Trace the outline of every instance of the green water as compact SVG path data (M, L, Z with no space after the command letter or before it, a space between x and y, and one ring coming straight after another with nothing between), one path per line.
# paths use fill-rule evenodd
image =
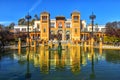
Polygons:
M61 51L52 49L49 50L47 46L43 47L39 47L36 49L25 49L25 48L20 51L14 50L7 51L4 53L0 53L0 80L120 80L120 51L118 50L106 50L92 49L92 50L87 48L86 50L82 47L76 46L66 47L62 47L65 48Z

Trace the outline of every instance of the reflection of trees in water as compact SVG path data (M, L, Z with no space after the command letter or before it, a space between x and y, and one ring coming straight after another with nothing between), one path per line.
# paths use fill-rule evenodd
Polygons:
M115 63L120 63L120 51L116 50L107 50L106 53L106 61L111 62L117 64Z
M2 55L0 53L0 61L2 59Z
M1 70L1 65L2 55L0 53L0 68Z

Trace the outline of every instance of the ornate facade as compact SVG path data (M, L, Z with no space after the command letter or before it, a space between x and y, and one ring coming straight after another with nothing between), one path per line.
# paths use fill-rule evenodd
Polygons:
M40 20L35 20L34 24L32 27L31 25L29 29L30 33L30 38L33 39L35 37L39 38L39 40L46 41L52 40L67 41L82 41L83 37L84 38L87 40L89 39L91 32L91 28L90 26L86 26L86 22L85 20L81 20L81 16L79 12L76 11L71 13L71 18L69 19L67 19L63 16L56 16L55 19L51 19L50 16L51 15L47 12L42 12L40 15ZM95 33L94 34L94 35L99 37L102 36L103 36L102 31L101 27L100 29L99 26L95 27L94 25L94 29L93 29ZM17 26L16 29L18 28ZM103 29L105 28L104 26ZM27 25L26 28L27 29ZM25 31L27 32L27 30Z
M81 35L80 37L81 29L82 28L86 27L86 23L85 20L81 20L81 17L79 12L75 12L71 13L71 19L67 19L63 16L56 16L55 19L50 19L50 14L47 12L42 12L40 16L40 20L38 23L36 20L35 25L34 27L39 26L40 32L40 39L43 40L47 40L47 41L56 39L57 40L65 41L66 40L76 40L80 41Z

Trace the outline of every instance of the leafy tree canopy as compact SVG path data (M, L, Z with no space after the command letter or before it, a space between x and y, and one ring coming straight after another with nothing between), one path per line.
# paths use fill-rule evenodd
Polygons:
M120 21L117 22L117 21L113 22L108 22L105 27L106 27L106 35L108 36L112 36L120 38Z

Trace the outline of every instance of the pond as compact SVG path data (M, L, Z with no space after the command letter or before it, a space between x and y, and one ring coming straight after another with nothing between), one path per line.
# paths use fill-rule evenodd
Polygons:
M120 78L120 74L119 76L120 70L120 51L118 50L103 50L86 48L78 46L76 46L64 47L64 49L59 51L57 50L49 50L49 47L47 46L40 46L42 47L32 48L23 48L21 51L17 50L11 50L7 51L4 53L0 53L0 80L119 80Z

